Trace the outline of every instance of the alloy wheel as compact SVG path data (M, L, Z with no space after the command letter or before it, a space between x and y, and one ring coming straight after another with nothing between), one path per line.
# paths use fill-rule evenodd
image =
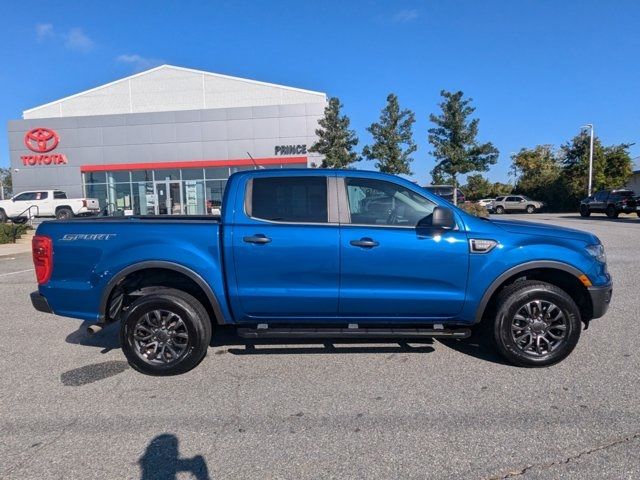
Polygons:
M156 309L149 312L140 317L136 323L132 333L135 346L134 350L141 359L147 363L157 365L165 365L177 362L186 352L189 341L189 335L186 325L179 315L167 310Z
M545 356L557 348L566 340L568 325L567 318L561 309L553 303L545 300L533 300L522 306L513 317L511 325L511 333L513 341L519 350L528 355L536 357Z

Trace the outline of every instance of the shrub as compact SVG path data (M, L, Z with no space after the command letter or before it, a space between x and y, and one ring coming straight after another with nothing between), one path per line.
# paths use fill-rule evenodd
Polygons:
M29 227L24 224L0 224L0 244L13 243L24 234Z
M462 210L472 215L485 218L489 218L489 212L486 207L480 205L476 203L467 202L459 206Z

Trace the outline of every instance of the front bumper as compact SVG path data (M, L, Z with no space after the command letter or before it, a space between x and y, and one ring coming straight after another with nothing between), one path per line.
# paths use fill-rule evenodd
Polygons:
M612 295L612 284L610 283L604 286L593 286L588 288L591 299L593 312L592 315L592 319L601 318L606 312L610 303Z
M33 307L38 311L46 313L53 313L51 307L50 307L46 298L36 291L31 293L30 296Z

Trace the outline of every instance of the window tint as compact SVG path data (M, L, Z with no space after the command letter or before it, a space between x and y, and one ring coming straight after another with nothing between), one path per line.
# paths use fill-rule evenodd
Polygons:
M36 198L37 192L25 192L14 197L15 202L16 201L28 201L35 200Z
M66 199L67 197L66 193L61 191L54 191L54 199Z
M604 201L607 197L608 194L607 191L601 191L597 193L594 198L597 201Z
M43 200L48 198L48 192L36 192L36 200Z
M328 222L327 207L327 183L325 177L274 177L270 178L253 178L253 189L251 201L252 217L273 221L307 223L324 223Z
M515 197L511 196L512 197L507 197L506 201L509 202L519 202L520 200L520 198L519 197Z
M505 197L498 197L494 200L497 202L500 202L504 200Z
M391 182L359 178L346 178L346 185L351 220L351 224L370 225L387 225L416 226L419 221L431 215L436 205L432 202L404 187Z
M632 197L634 196L634 192L625 190L626 191L621 191L613 193L612 196L618 197L619 198Z

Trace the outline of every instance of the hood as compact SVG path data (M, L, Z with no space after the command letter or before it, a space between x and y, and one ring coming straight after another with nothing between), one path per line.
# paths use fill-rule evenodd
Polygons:
M572 240L585 242L587 244L596 244L600 243L599 238L590 233L574 229L556 226L525 221L497 220L489 220L496 226L510 233L527 235L544 236L558 237Z

